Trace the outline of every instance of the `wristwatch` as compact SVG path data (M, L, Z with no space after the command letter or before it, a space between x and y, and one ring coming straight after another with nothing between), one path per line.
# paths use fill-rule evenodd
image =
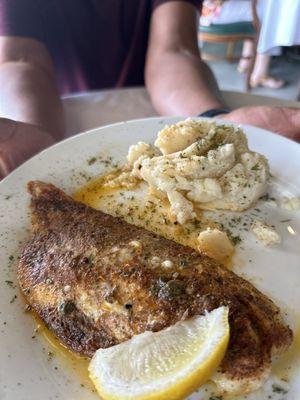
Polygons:
M230 112L230 110L225 108L213 108L215 109L211 109L199 114L198 113L198 117L201 117L212 118L218 115L222 114L226 114Z

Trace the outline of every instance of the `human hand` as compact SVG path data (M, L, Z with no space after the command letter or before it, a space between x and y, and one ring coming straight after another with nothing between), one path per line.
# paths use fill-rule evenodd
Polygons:
M247 124L256 126L280 134L296 141L300 142L300 109L279 107L259 106L251 106L249 107L242 107L232 111L227 114L223 114L217 117L219 119L224 119L239 124Z
M14 169L19 165L43 149L44 149L56 142L49 133L34 125L24 123L2 118L0 118L0 180L10 173Z

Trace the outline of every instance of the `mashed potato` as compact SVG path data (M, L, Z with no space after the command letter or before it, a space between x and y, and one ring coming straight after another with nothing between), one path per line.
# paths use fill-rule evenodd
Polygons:
M217 125L213 122L189 119L171 126L167 126L159 133L155 143L156 149L152 146L142 142L130 147L128 155L128 160L132 175L147 182L151 193L158 193L169 200L171 215L181 224L196 217L195 209L218 209L238 211L242 211L252 206L266 191L269 169L267 160L261 155L249 150L246 137L242 130L228 125Z

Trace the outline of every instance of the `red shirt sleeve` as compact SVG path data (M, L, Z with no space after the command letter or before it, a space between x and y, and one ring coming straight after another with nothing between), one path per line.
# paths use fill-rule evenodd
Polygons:
M40 0L0 0L0 36L17 36L34 38L39 40L43 40L43 20L41 11L45 8L45 1L44 5Z

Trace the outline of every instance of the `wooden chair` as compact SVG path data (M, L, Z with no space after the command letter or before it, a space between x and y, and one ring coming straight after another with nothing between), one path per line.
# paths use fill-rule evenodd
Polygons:
M247 72L246 77L246 90L250 91L250 79L253 69L255 60L255 56L259 34L260 25L256 10L257 0L252 0L252 6L253 22L242 22L223 24L212 24L209 26L200 26L198 34L198 38L200 42L217 43L227 43L226 57L205 52L201 52L203 59L208 61L215 60L224 60L232 61L241 58L234 56L234 49L237 42L248 40L253 41L255 50L253 57L250 57L250 67Z

